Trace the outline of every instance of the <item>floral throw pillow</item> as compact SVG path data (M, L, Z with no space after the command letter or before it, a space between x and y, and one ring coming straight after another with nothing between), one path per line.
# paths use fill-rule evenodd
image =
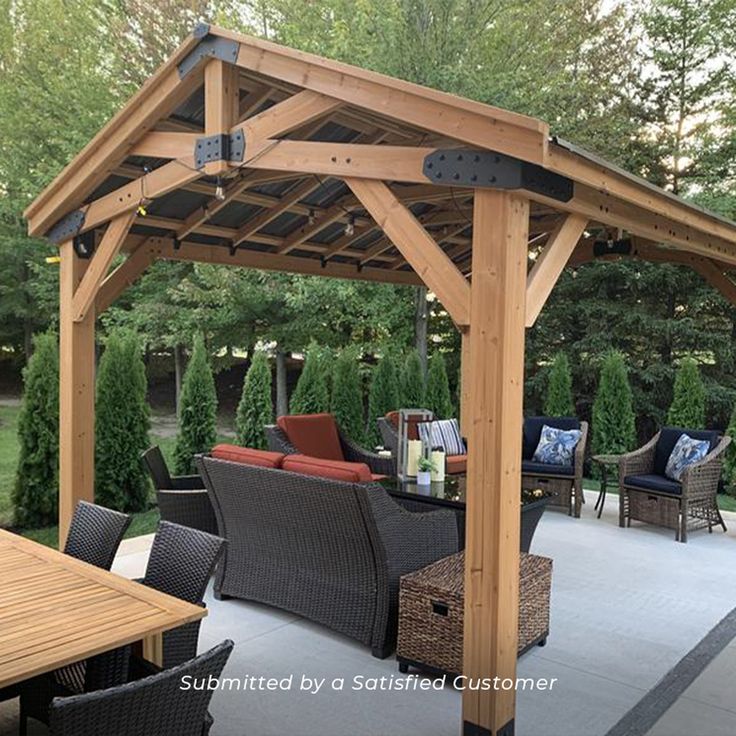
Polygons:
M582 434L581 430L563 430L545 425L543 425L540 435L540 439L533 456L533 460L540 463L555 465L563 465L568 466L573 464L573 454Z
M710 443L706 440L697 440L692 438L684 432L679 438L674 447L666 464L665 471L665 475L673 480L680 481L684 471L688 466L701 460L708 454Z

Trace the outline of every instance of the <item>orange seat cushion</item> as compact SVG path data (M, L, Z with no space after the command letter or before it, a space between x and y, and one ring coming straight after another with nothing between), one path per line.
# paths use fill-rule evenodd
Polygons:
M345 461L334 417L329 413L322 414L296 415L281 416L277 420L277 425L287 436L290 442L298 449L300 453L311 457L339 461Z
M287 456L281 453L266 451L249 448L228 444L218 444L211 450L211 456L217 459L275 469L281 468L283 459Z
M446 457L446 472L451 475L456 474L462 474L466 472L467 462L467 455L450 455Z
M366 464L341 461L328 460L302 455L287 455L282 464L282 469L288 471L300 474L353 483L369 482L373 479L370 469Z

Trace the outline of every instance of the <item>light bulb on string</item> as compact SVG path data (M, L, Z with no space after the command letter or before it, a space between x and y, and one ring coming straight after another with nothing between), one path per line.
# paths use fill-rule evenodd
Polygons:
M215 198L219 201L225 201L225 192L222 180L219 176L216 181Z
M344 233L347 236L352 236L355 231L354 222L355 220L354 215L350 214L348 221L345 226Z

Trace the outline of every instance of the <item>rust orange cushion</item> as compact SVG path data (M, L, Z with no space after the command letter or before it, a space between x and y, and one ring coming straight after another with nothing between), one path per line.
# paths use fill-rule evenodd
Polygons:
M316 476L334 480L357 483L362 482L369 482L373 479L370 469L366 464L341 461L328 460L302 455L287 455L282 464L282 469L288 471L312 476Z
M300 453L311 457L339 461L345 461L334 417L329 413L322 414L294 415L281 416L277 420L278 427L287 435L290 442L298 449Z
M211 456L218 459L276 469L280 468L285 455L281 453L265 451L228 444L218 444L211 450Z
M467 460L467 455L450 455L446 457L446 469L448 474L462 474L466 472Z

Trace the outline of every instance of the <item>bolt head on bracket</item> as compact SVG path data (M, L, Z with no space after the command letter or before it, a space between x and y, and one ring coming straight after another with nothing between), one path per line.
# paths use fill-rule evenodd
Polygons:
M233 64L237 61L240 45L238 41L212 35L196 36L199 31L195 28L195 37L201 37L200 41L197 45L178 65L179 78L185 78L205 58L215 58L225 62Z
M197 138L194 147L194 164L196 169L201 169L208 163L219 161L231 161L242 162L245 150L245 139L243 130L241 129L231 134L218 134L211 136Z

